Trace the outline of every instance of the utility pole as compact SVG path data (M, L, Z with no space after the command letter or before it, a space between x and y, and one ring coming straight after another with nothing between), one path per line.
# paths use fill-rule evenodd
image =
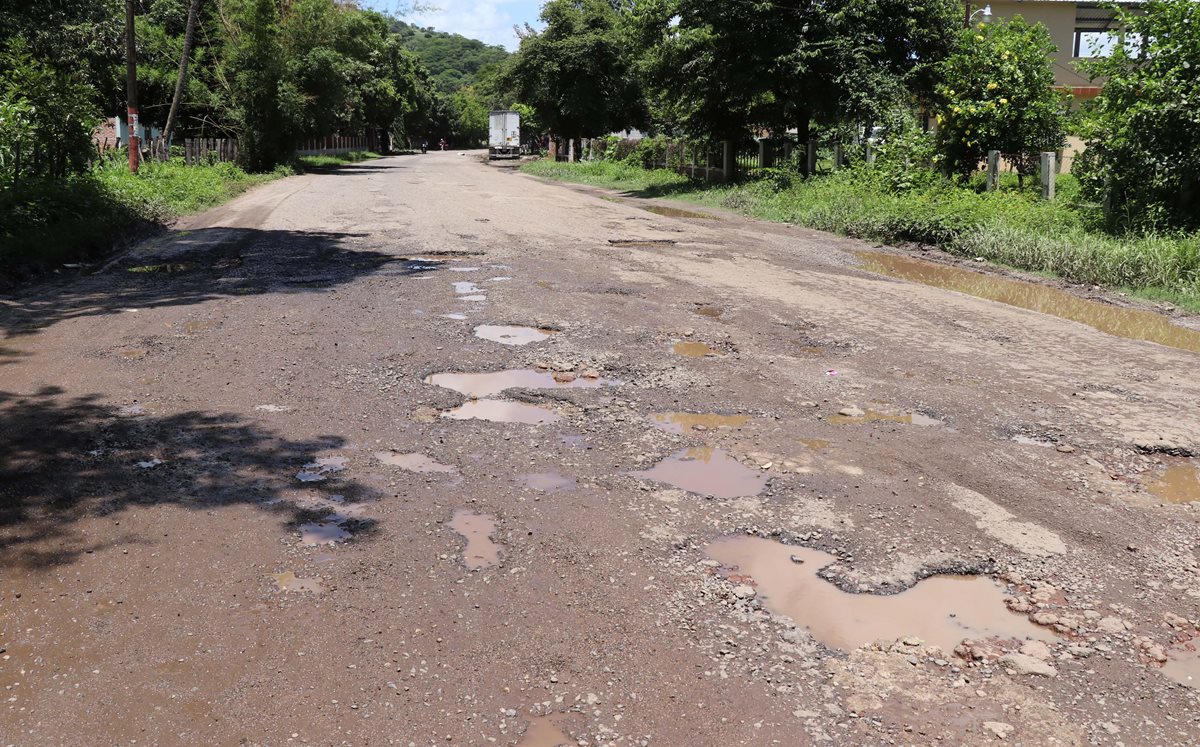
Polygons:
M134 0L126 0L126 50L127 72L127 119L129 167L131 172L136 174L139 168L140 148L140 139L137 134L138 128L138 108L135 40L134 23Z

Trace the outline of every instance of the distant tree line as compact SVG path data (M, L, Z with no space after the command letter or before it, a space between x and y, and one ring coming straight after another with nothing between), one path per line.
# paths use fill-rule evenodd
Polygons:
M1106 84L1101 96L1081 110L1053 83L1053 43L1046 28L1017 18L967 24L962 0L774 0L770 2L690 0L548 0L540 13L544 30L525 29L519 50L489 79L491 102L517 101L528 108L536 124L566 138L595 137L631 127L695 139L744 141L766 135L802 143L815 139L845 143L870 141L889 146L895 163L967 178L991 149L1000 151L1023 177L1037 171L1040 152L1062 149L1069 132L1083 136L1089 147L1074 167L1086 198L1102 204L1113 227L1200 227L1200 4L1192 0L1149 0L1137 7L1114 7L1119 42L1112 55L1080 64L1083 70ZM924 113L936 135L918 127L917 112Z
M434 112L437 90L428 71L385 15L334 0L137 0L136 30L141 124L161 129L166 125L179 81L190 11L195 8L193 31L173 134L237 137L247 168L268 169L289 158L302 140L337 134L355 135L374 130L403 142L425 135ZM125 113L124 0L46 0L0 4L0 178L57 177L82 169L91 155L90 132L102 117Z

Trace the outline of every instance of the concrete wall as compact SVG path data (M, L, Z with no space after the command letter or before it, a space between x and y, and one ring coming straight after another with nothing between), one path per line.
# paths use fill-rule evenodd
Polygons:
M1054 71L1056 83L1063 86L1091 86L1087 77L1077 72L1072 64L1078 59L1073 56L1074 48L1074 34L1076 26L1076 2L1056 2L1052 0L997 0L990 2L995 18L1009 18L1019 15L1031 23L1042 23L1050 32L1053 40L1059 51L1054 60Z

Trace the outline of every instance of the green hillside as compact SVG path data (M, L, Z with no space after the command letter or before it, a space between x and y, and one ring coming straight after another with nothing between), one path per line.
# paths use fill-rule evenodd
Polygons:
M445 93L451 93L466 85L473 83L482 69L501 62L509 56L508 52L500 46L489 45L477 40L454 34L395 21L392 30L403 39L406 46L418 55L429 71L438 87Z

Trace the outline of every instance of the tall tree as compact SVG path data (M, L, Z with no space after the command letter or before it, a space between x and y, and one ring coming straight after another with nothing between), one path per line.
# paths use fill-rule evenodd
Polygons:
M779 129L797 128L800 141L807 141L812 121L828 124L849 119L870 119L907 96L926 97L932 89L934 64L950 52L962 5L958 0L792 0L712 3L705 0L646 0L635 5L630 17L639 43L645 50L641 68L651 84L657 114L668 124L694 134L730 138L743 137L751 127Z
M1088 148L1074 166L1086 195L1107 205L1109 222L1115 227L1160 229L1173 226L1200 227L1200 4L1189 0L1150 0L1135 11L1121 10L1118 34L1123 37L1110 57L1094 59L1084 66L1092 76L1107 80L1104 89L1086 114L1084 130Z
M623 38L617 9L608 0L551 0L542 7L541 20L547 25L544 31L526 33L518 51L505 73L505 85L516 93L518 100L532 108L540 121L556 133L574 138L598 135L645 124L647 117L643 95Z
M999 150L1008 161L1016 166L1020 178L1032 173L1037 166L1039 152L1059 149L1065 144L1067 106L1064 96L1054 89L1053 59L1055 47L1047 29L1040 24L1029 24L1019 16L962 31L957 49L941 66L941 82L938 87L939 120L938 141L949 171L965 175L975 172L989 150Z
M162 139L165 147L169 148L174 128L177 120L187 78L188 68L194 41L195 29L201 0L191 0L176 85Z

